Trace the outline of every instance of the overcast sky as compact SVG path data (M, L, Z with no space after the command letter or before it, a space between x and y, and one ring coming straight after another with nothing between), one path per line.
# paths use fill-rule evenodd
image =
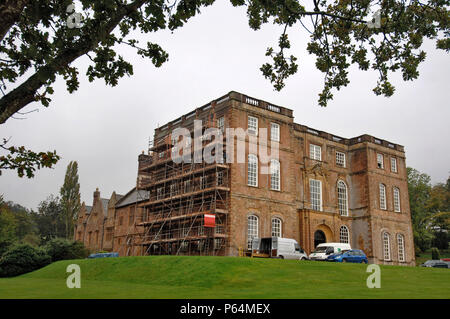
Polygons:
M371 92L377 81L376 72L362 72L354 68L350 73L350 85L337 93L326 109L317 105L317 98L323 84L323 74L314 68L315 59L306 52L307 34L297 26L289 33L293 51L299 58L299 72L286 82L286 88L277 93L258 69L266 60L264 55L267 46L275 46L282 29L268 24L258 31L249 29L244 8L233 8L228 1L219 1L188 22L185 26L173 33L161 32L139 37L160 44L169 54L169 60L159 69L124 47L119 51L134 64L134 76L120 80L117 87L105 87L103 79L90 83L82 76L79 90L69 95L61 78L57 82L50 107L45 108L37 104L28 105L25 111L40 110L27 115L25 120L10 120L0 127L0 137L11 137L12 145L23 145L35 151L56 150L62 157L54 169L41 169L33 179L19 178L15 172L4 172L0 179L0 192L4 198L33 209L50 194L58 194L63 182L67 164L72 160L78 161L82 201L92 205L92 194L98 186L102 197L109 198L113 191L123 195L135 185L137 174L137 156L147 148L149 138L155 128L233 90L294 110L295 122L348 138L366 133L405 146L407 165L429 174L433 183L445 181L450 173L450 157L449 58L444 52L434 50L434 42L425 43L428 50L427 60L420 68L420 78L413 82L403 82L400 75L392 77L397 92L390 98L376 96ZM83 58L76 62L83 76L89 61Z

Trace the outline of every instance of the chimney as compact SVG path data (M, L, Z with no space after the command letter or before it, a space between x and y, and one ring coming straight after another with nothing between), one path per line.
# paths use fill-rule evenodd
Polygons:
M96 188L96 191L94 193L94 202L95 202L100 199L100 192L98 188Z

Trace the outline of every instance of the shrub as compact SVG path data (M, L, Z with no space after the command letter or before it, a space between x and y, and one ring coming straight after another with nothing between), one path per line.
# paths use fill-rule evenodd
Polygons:
M439 260L440 258L440 256L438 248L434 247L431 249L432 259L435 260Z
M5 253L0 260L0 277L10 277L15 276L36 270L47 265L51 263L51 259L49 255L42 249L33 247L27 244L21 244L12 247Z
M88 250L85 247L83 243L76 241L71 241L64 239L57 238L49 241L44 247L47 253L52 259L52 261L57 261L61 260L86 258L89 254Z
M447 232L443 231L438 231L434 233L433 244L433 246L441 250L445 250L448 249L449 245L449 240L450 238Z

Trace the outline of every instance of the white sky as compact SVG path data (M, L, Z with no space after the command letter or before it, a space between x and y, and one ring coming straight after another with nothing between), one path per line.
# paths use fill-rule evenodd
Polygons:
M116 88L106 87L102 79L90 84L83 75L89 62L85 57L76 62L81 74L79 90L70 95L66 90L64 81L60 78L54 86L55 90L49 109L33 103L23 111L39 108L39 112L28 114L26 120L10 120L0 127L0 137L10 137L13 145L23 145L35 151L56 150L62 157L54 169L41 169L33 179L19 178L15 172L4 172L0 179L0 192L4 198L33 209L50 194L58 194L63 182L67 164L72 160L78 161L82 201L91 206L94 189L99 186L102 197L109 198L113 191L123 195L135 185L137 174L137 156L147 148L148 140L155 128L233 90L294 110L295 122L347 138L368 134L405 146L407 165L431 175L433 183L445 181L450 173L450 152L448 139L450 135L449 81L448 76L450 70L448 57L444 52L435 50L432 42L426 43L427 59L420 68L420 78L413 82L403 83L400 74L391 78L397 92L390 98L376 96L371 92L377 81L376 72L363 72L353 69L350 73L350 85L335 94L328 107L322 108L316 103L323 84L323 74L314 68L315 58L306 52L307 33L297 26L289 33L293 52L299 59L299 72L289 79L281 92L275 92L269 81L264 79L259 69L266 60L265 51L268 46L276 46L282 28L266 24L259 32L249 29L245 8L233 8L228 1L219 1L173 33L166 31L138 37L160 44L169 54L169 61L157 70L149 60L140 58L131 49L121 48L120 52L134 65L134 76L120 80Z

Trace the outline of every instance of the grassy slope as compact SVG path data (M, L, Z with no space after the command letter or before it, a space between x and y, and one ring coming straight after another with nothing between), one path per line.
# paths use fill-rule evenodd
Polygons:
M14 278L0 279L0 298L415 298L450 298L450 269L429 269L413 267L383 266L381 273L381 289L367 289L366 282L368 275L365 265L355 264L339 264L320 262L223 257L187 257L162 256L158 257L132 257L66 261L57 262L37 271ZM81 266L82 289L67 289L66 284L66 266L75 262Z

